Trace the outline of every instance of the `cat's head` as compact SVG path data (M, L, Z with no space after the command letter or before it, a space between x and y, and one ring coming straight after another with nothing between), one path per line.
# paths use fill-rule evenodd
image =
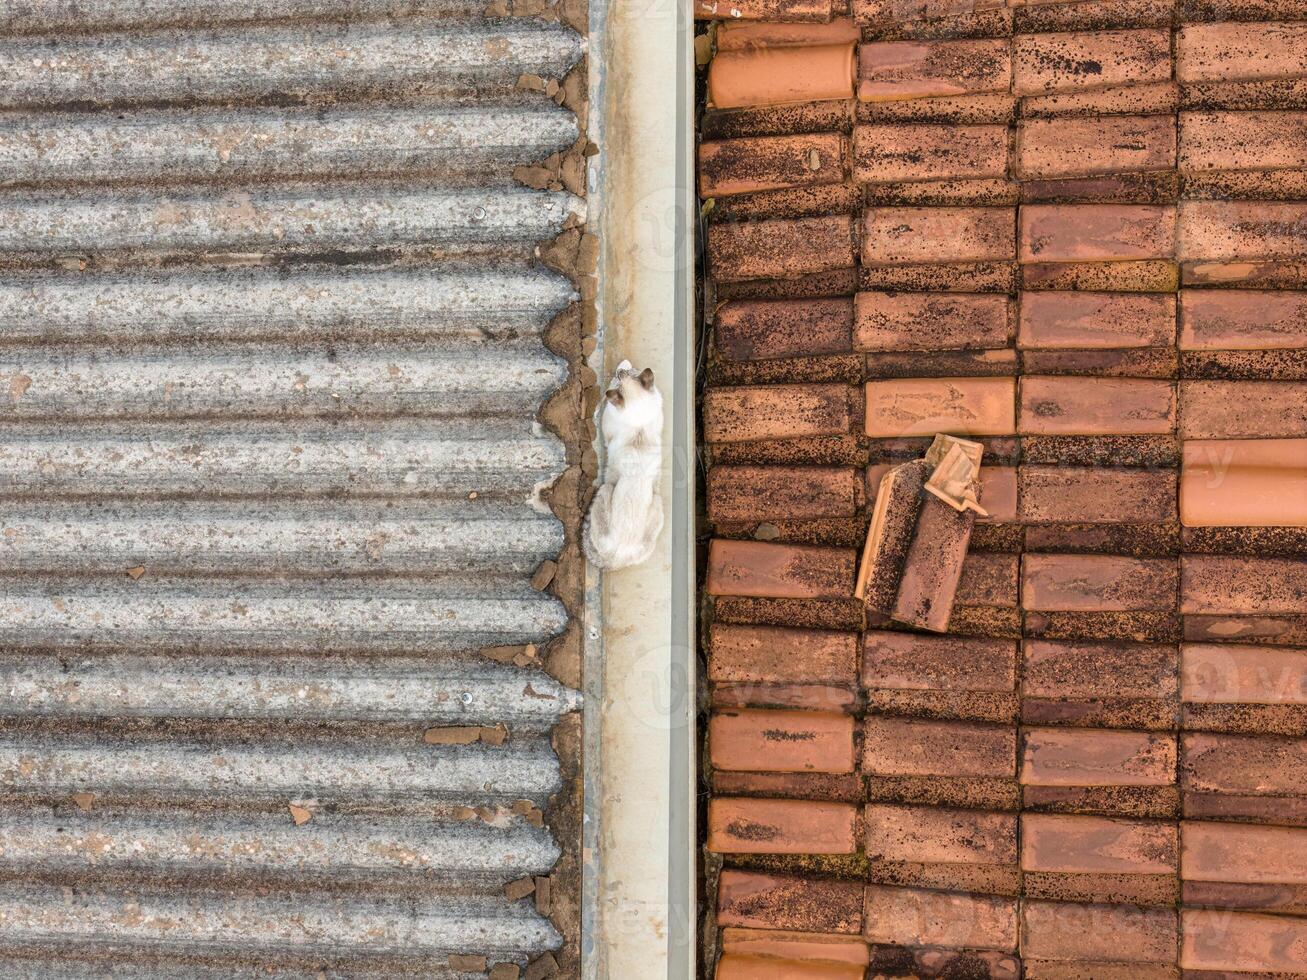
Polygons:
M622 416L624 421L634 425L657 419L662 410L661 394L655 384L653 370L648 368L638 372L631 367L630 362L624 360L618 367L606 395L605 414L616 412Z

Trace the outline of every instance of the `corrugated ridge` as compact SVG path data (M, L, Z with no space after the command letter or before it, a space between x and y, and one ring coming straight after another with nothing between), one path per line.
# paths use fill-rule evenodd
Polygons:
M236 880L253 875L282 873L293 867L295 877L329 879L337 883L384 879L402 887L416 878L436 893L474 895L496 891L502 874L524 875L547 873L559 856L558 848L547 831L518 818L499 828L476 819L420 821L318 812L301 828L265 814L238 816L177 810L157 815L122 812L98 812L37 816L0 814L0 871L17 869L51 877L84 869L89 857L97 874L144 870L179 876L204 873Z
M184 956L197 947L249 959L261 954L297 959L330 951L365 950L427 964L461 949L476 949L510 958L558 944L558 932L524 902L509 904L493 899L373 899L317 893L303 896L244 896L222 900L203 894L164 896L110 891L76 890L70 897L62 887L7 888L0 896L0 927L6 944L53 945L71 938L86 949L124 949L138 944L158 953Z
M278 719L293 715L296 720L414 722L437 726L510 725L513 731L546 731L562 714L579 708L579 695L546 676L525 677L520 669L475 658L334 657L281 655L274 659L237 655L184 657L130 653L97 655L36 653L0 653L0 713L15 718L65 717Z
M574 116L517 83L523 73L561 80L583 52L583 40L559 23L486 19L462 0L11 0L0 13L0 282L0 782L0 974L11 977L466 976L448 965L455 952L522 964L562 939L529 899L507 901L504 882L549 871L560 850L538 815L563 783L548 731L580 698L540 672L478 657L480 648L542 643L565 627L562 603L530 586L531 572L561 548L564 531L540 498L565 467L564 446L535 420L540 405L567 375L541 337L576 291L534 258L535 245L585 218L580 198L517 186L511 171L573 145ZM487 731L471 744L426 744L429 727ZM291 822L290 802L313 812L302 826Z
M205 254L231 252L358 251L415 246L524 246L559 233L568 219L584 219L584 204L569 194L525 190L465 188L454 190L325 185L316 188L170 192L38 191L9 193L0 202L0 252L47 254L53 252L100 253L130 250L138 254Z
M547 740L537 736L514 737L501 746L483 744L430 746L418 743L325 744L297 739L250 744L174 739L164 743L113 740L105 737L47 737L37 754L23 736L0 734L0 782L9 792L61 795L93 790L107 795L196 802L234 794L249 800L274 800L313 797L332 803L438 802L455 803L469 798L507 803L526 798L540 803L560 788L558 765Z
M316 22L374 17L463 17L480 14L485 5L464 0L99 0L90 6L82 0L9 0L0 10L0 33L22 33L75 32L129 28L295 20Z
M219 421L134 424L80 423L74 428L43 422L7 424L0 442L0 496L113 496L332 497L355 498L397 497L501 499L527 503L564 468L562 445L521 420L370 420L366 425L347 418L334 423L330 420L298 420L292 433L282 421Z
M452 351L449 345L391 344L386 346L334 344L327 358L321 345L299 349L285 345L117 354L109 352L11 348L0 355L0 373L29 379L22 393L0 406L0 419L115 419L350 416L418 416L426 418L526 414L565 379L564 363L536 346L533 351L495 343L480 350Z
M178 103L214 105L273 96L280 102L330 94L380 99L423 98L469 99L511 92L522 73L557 78L580 57L581 45L576 33L561 25L515 20L441 25L422 21L336 25L268 26L69 37L53 49L41 38L16 38L0 41L0 76L8 80L0 93L0 108L19 109L65 106L149 105Z
M35 340L68 344L143 342L212 342L222 340L321 340L390 337L438 338L478 345L528 335L534 341L552 313L576 297L571 285L561 277L536 268L510 268L496 272L452 268L371 269L364 267L230 269L159 271L69 276L35 273L0 278L0 344Z
M311 579L132 579L125 573L115 577L15 578L4 582L4 618L0 625L0 643L22 647L143 648L180 652L248 649L301 652L324 650L347 652L473 649L485 645L506 645L542 640L561 631L567 617L558 601L534 592L517 576L487 576L479 581L462 574L437 580Z
M450 572L482 570L489 574L530 573L542 559L563 547L563 533L557 522L519 507L509 514L479 516L464 512L443 516L420 504L388 508L378 516L374 508L303 502L191 504L147 501L117 504L11 503L5 509L0 536L0 565L13 572L121 573L125 567L145 566L154 574L215 572L247 574L272 573L279 576L339 573L430 576Z
M342 108L322 110L264 108L117 112L107 118L99 114L72 115L58 122L36 113L0 119L0 180L5 186L155 181L241 181L253 179L301 179L350 172L360 176L383 177L423 174L471 184L484 181L491 167L505 187L511 186L503 164L517 162L547 146L562 149L578 138L574 115L550 103L529 102L476 109L438 107L399 109Z

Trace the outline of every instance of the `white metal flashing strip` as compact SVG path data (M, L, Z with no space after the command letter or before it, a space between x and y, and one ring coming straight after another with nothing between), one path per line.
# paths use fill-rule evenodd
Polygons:
M591 363L603 381L622 358L654 371L665 401L663 496L668 518L654 557L643 566L600 576L592 570L587 583L587 686L583 933L584 975L592 980L685 980L695 973L696 875L694 764L695 751L694 526L695 449L694 418L693 77L689 5L676 0L594 1L590 16L591 137L601 148L590 173L590 229L601 236L598 305L601 341Z

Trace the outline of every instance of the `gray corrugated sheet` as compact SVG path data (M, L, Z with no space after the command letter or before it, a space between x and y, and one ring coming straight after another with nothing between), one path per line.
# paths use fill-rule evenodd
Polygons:
M531 571L563 546L563 529L539 498L564 469L564 447L535 421L540 404L566 379L566 365L543 346L542 330L576 294L535 259L534 246L585 214L579 198L517 186L510 173L576 141L574 115L515 84L523 73L561 79L582 55L583 40L559 23L488 20L462 0L0 0L0 975L13 978L335 976L461 976L447 961L460 952L521 964L562 940L529 899L507 901L504 883L552 868L560 848L537 812L562 785L549 730L580 698L540 672L479 657L481 647L544 641L565 627L563 606L529 587ZM505 744L426 745L422 730L437 725L506 727ZM302 827L291 823L290 802L314 811ZM71 797L95 794L86 812Z

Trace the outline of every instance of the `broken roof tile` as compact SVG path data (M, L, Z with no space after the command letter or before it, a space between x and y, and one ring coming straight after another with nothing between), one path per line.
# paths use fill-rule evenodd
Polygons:
M945 632L948 628L967 556L976 514L971 510L958 511L933 494L924 497L918 517L917 526L908 550L891 616L897 622L936 632Z
M1020 517L1023 524L1075 523L1092 524L1140 524L1173 521L1177 518L1175 472L1148 469L1060 466L1021 466L1019 472Z
M761 854L850 854L856 850L855 828L858 808L850 804L805 800L730 798L716 797L710 801L707 820L707 848L714 853Z
M928 435L944 432L961 436L1007 435L1015 433L1015 380L1010 377L975 378L888 379L868 382L866 388L866 434L874 438L894 438Z
M1013 814L922 806L906 806L870 804L865 808L866 848L869 858L879 861L943 864L998 865L1015 864L1017 860L1017 817Z
M1017 131L1017 163L1022 179L1070 178L1096 175L1172 170L1176 162L1176 121L1172 115L1122 116L1094 116L1022 120Z
M881 776L994 777L1014 778L1016 762L1016 731L1009 726L882 716L870 716L862 723L864 732L862 766L865 773Z
M865 265L908 265L928 263L947 263L1009 261L1015 258L1014 211L1007 207L870 207L863 213L862 258Z
M783 711L752 709L714 711L708 723L708 739L711 766L724 771L848 773L854 770L854 720L846 714L817 711Z
M860 935L863 928L863 889L860 883L827 879L816 879L787 874L769 874L724 868L719 879L716 921L718 925L765 929L815 931L845 935Z
M1191 527L1218 526L1307 526L1307 439L1234 439L1230 440L1189 440L1184 442L1180 486L1180 511L1182 523Z
M852 425L849 402L852 388L839 384L794 384L789 385L715 387L707 389L703 396L703 436L706 441L719 443L846 434Z
M1016 520L1017 506L1017 469L1011 466L990 465L986 463L980 470L981 501L988 514L977 518L977 523L1011 522ZM873 504L881 479L892 464L878 463L868 467L866 473L866 485L869 506ZM964 566L964 580L967 571Z
M1026 262L1055 263L1060 262L1118 262L1131 260L1170 259L1175 251L1176 207L1161 205L1102 204L1024 204L1020 210L1020 229L1021 261Z
M1011 304L1007 296L995 294L879 292L863 291L854 296L853 344L855 349L865 351L904 350L932 351L953 349L1002 348L1008 346L1011 336Z
M1017 35L1014 41L1014 91L1020 96L1043 95L1055 92L1169 81L1171 77L1171 37L1168 29L1127 30Z
M719 108L777 105L815 101L852 99L854 93L855 75L854 43L773 47L755 47L718 53L709 64L708 93L713 105Z
M1024 743L1020 773L1021 784L1029 786L1168 786L1175 784L1177 751L1175 735L1146 732L1063 728L1029 728L1023 734Z
M1022 559L1022 607L1031 611L1124 611L1174 608L1179 570L1172 560L1103 555L1026 553Z
M864 603L866 608L879 615L888 615L893 608L915 532L924 497L923 489L928 476L929 464L919 459L891 467L886 473L877 489L855 583L854 595Z
M699 193L702 198L718 197L838 182L845 178L845 137L839 133L818 133L708 141L699 145Z
M716 222L709 226L706 246L710 269L715 278L724 282L774 278L791 278L853 267L856 263L853 221L847 214L799 218L782 218L743 222Z
M862 124L855 126L853 134L853 177L861 184L878 184L899 182L976 179L1005 176L1007 169L1008 147L1007 126L997 125L892 124Z
M1250 23L1224 22L1182 25L1176 35L1176 78L1185 83L1278 79L1287 79L1307 75L1307 23Z
M1017 943L1017 904L1016 899L871 884L866 887L865 937L873 943L912 947L929 946L1015 951Z
M1020 383L1020 414L1019 431L1025 435L1134 435L1167 434L1173 431L1176 421L1176 394L1174 385L1169 381L1149 379L1091 378L1048 376L1023 376Z
M1024 813L1021 818L1021 866L1024 871L1070 874L1176 874L1178 865L1178 834L1174 821L1141 820L1080 815Z
M946 636L869 630L864 635L862 682L865 687L911 691L969 691L1006 693L1014 689L1016 674L1016 642L1011 640Z
M865 42L859 46L859 71L858 98L867 102L920 99L1008 91L1010 83L1011 55L1007 40L956 40Z
M736 300L725 303L716 312L713 324L718 353L733 360L756 360L844 353L850 351L853 319L853 302L846 298L821 298L823 299Z
M1097 349L1172 346L1176 336L1176 300L1174 294L1058 291L1026 291L1021 294L1018 324L1018 346L1025 349Z

